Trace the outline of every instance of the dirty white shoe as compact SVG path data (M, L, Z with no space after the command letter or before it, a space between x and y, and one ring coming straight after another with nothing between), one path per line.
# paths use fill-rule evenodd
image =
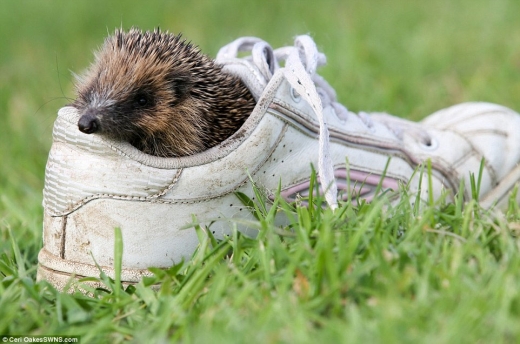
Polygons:
M114 141L101 136L84 134L77 129L79 114L73 107L60 109L54 128L54 140L47 163L44 194L44 246L40 253L38 276L61 288L70 277L100 276L94 260L109 274L113 275L114 227L121 228L124 243L122 280L131 284L149 273L147 267L168 267L193 253L199 242L194 229L181 229L192 222L192 213L218 237L225 235L233 226L227 219L251 216L233 192L240 191L254 198L248 175L266 190L276 190L281 180L283 198L294 200L296 195L308 193L311 164L317 167L326 200L332 209L337 207L338 195L370 199L382 177L382 187L396 189L399 183L410 183L411 192L419 190L419 175L413 173L418 165L430 158L433 169L433 191L435 199L446 189L456 193L462 179L469 185L470 171L477 176L483 157L485 162L480 189L482 201L488 206L505 201L508 193L520 178L520 115L504 107L486 103L466 103L442 110L417 123L382 114L352 113L337 102L334 90L316 72L317 67L325 63L325 56L319 53L310 36L298 36L294 46L273 51L267 43L255 38L242 38L223 48L217 58L227 72L238 75L250 89L257 101L257 106L242 128L222 144L197 155L179 158L163 158L146 155L127 143ZM245 50L252 52L248 58L237 58L238 52ZM241 228L247 234L255 236L255 229ZM352 189L348 190L347 179L351 181Z

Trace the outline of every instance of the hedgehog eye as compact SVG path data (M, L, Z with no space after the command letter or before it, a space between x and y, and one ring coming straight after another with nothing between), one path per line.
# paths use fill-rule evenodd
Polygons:
M142 107L147 105L151 102L150 101L149 97L145 94L140 93L136 95L135 100L136 105Z
M148 107L153 105L153 101L154 101L153 97L147 92L139 91L141 92L136 92L134 98L134 106L141 107Z
M151 103L151 100L149 95L143 92L140 92L136 94L134 98L135 105L141 107L148 105Z

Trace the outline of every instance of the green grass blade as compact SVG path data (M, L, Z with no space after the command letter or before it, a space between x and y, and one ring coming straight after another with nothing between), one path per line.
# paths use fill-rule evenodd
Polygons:
M114 230L114 274L115 274L114 278L115 282L114 291L116 298L119 298L122 287L121 282L122 265L123 249L123 241L121 229L117 226Z

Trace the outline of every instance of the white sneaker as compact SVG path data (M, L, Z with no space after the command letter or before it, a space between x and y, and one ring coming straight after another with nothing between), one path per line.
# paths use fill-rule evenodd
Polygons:
M242 38L224 47L218 54L217 61L225 66L225 71L239 76L249 88L257 101L257 106L242 128L222 144L197 155L178 158L162 158L144 154L128 143L115 141L101 136L84 134L77 129L79 114L73 107L60 109L54 128L54 140L47 163L44 194L44 246L40 253L38 276L61 288L71 276L100 276L93 258L109 275L113 275L114 227L121 228L124 243L122 281L132 283L149 274L148 267L164 268L191 256L199 242L193 229L181 229L192 222L192 213L201 223L208 224L217 238L231 232L232 225L226 219L252 216L233 192L239 191L254 198L248 174L262 187L273 192L281 181L283 197L290 201L308 192L312 164L317 167L322 185L329 186L324 196L331 207L336 208L338 189L344 198L347 192L347 170L352 184L351 196L370 199L382 177L382 187L396 189L399 183L409 183L411 192L419 190L419 176L413 172L418 165L430 158L433 169L433 192L436 199L446 188L456 193L462 179L468 187L470 172L477 175L483 158L485 162L480 188L482 202L487 206L505 203L509 192L520 178L520 139L520 115L504 107L486 103L466 103L442 110L417 123L383 114L354 114L338 103L333 89L314 71L325 62L325 56L319 53L310 36L298 36L294 46L273 51L268 44L256 38ZM252 51L248 58L237 58L238 51ZM244 233L255 236L255 229L240 228ZM422 190L428 190L425 179ZM471 198L467 187L465 197ZM285 60L284 68L277 64Z

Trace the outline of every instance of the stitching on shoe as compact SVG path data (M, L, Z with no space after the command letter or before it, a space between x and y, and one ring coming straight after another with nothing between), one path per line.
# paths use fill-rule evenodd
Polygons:
M464 131L464 134L469 134L467 133L476 134L492 134L502 136L507 138L508 137L509 137L508 133L505 131L497 129L476 129L474 130Z
M471 113L471 115L461 116L459 120L447 123L446 126L436 126L436 128L444 130L457 125L463 123L468 120L469 117L473 119L479 116L487 116L487 115L499 112L503 114L511 114L511 110L507 108L494 104L488 104L494 106L494 109L487 110L477 113ZM458 117L454 115L456 114L462 113L467 111L467 107L462 107L451 117ZM476 103L463 103L458 105L465 105L469 104L472 105ZM449 109L444 110L450 110Z
M65 252L66 236L67 216L63 216L63 218L61 226L62 234L61 232L60 245L60 257L61 259L65 259Z
M65 217L87 203L93 200L102 198L105 199L131 200L144 201L150 201L158 198L164 195L176 185L184 169L179 169L170 183L167 187L158 193L143 197L144 196L130 196L118 195L102 193L92 195L84 198L77 202L66 211ZM62 215L51 215L54 216L64 216Z
M318 133L318 129L315 124L305 119L304 116L307 117L304 113L281 100L275 99L270 109L280 112L282 116L288 116L283 119L288 118L299 123L304 127L317 134ZM355 144L376 144L382 148L398 150L401 151L401 146L394 141L381 139L375 140L369 136L357 135L354 133L348 133L347 135L352 138L363 140L362 143L357 142L354 140L349 140L343 139L345 133L338 131L335 127L331 126L329 130L331 140L336 139L343 140L341 141ZM302 120L298 120L286 112L292 112ZM308 124L302 122L304 122L310 123Z
M149 199L158 198L165 195L166 193L172 189L174 185L176 185L183 171L183 168L180 168L177 172L172 181L164 190L158 193L147 197L151 198Z

